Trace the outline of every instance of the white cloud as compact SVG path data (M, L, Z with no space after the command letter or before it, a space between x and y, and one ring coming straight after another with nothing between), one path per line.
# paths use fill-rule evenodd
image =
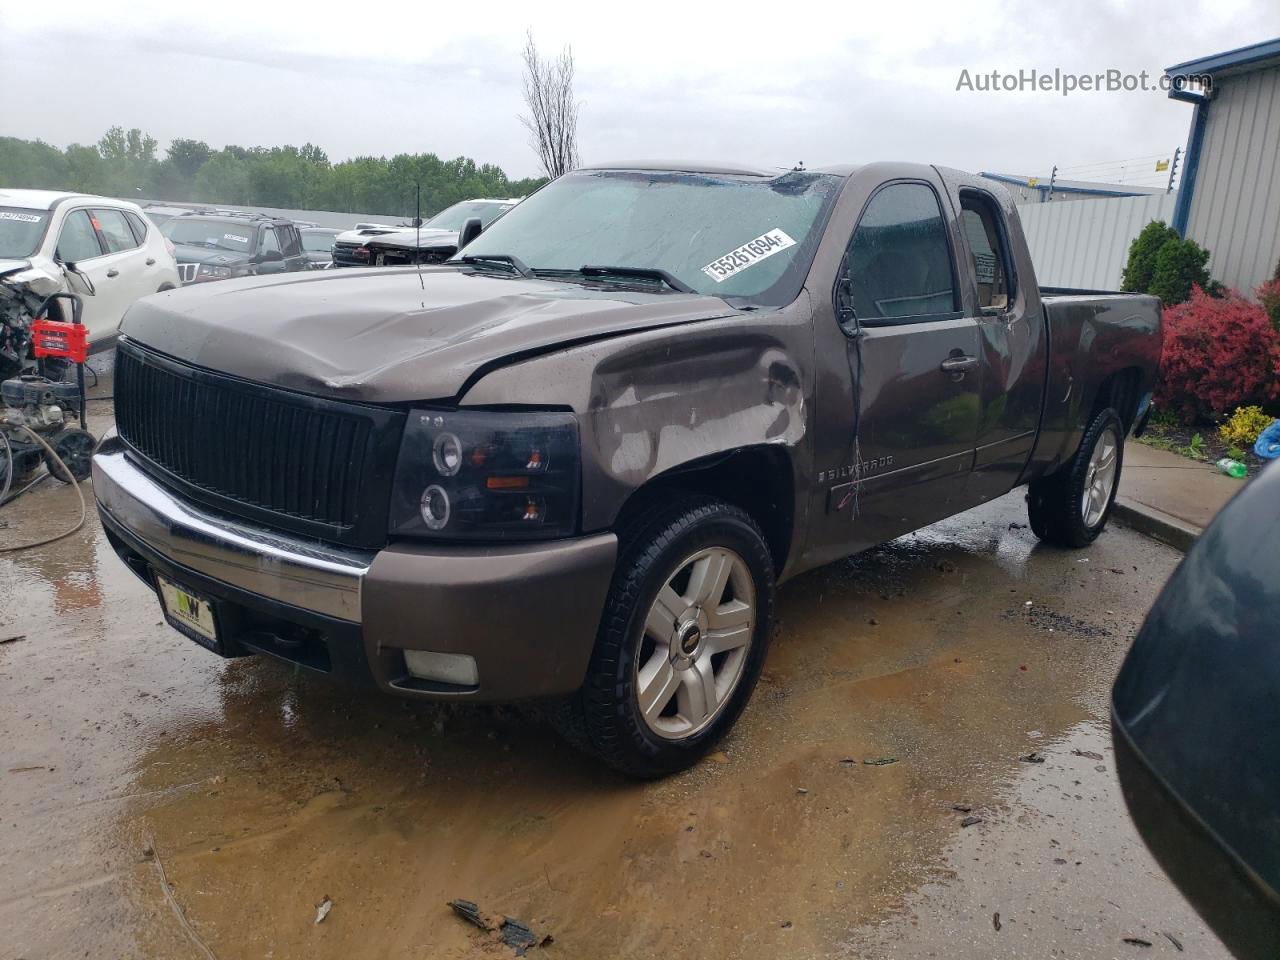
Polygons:
M583 157L595 161L627 157L721 158L775 164L917 159L967 168L1026 172L1166 152L1184 141L1191 110L1156 93L1053 95L955 92L960 69L1159 70L1175 62L1280 34L1280 12L1271 0L1183 4L1115 3L1053 7L997 2L963 6L938 0L905 4L585 4L422 4L385 10L352 2L283 4L220 1L207 7L154 2L108 3L60 2L56 22L32 4L6 10L0 61L0 110L6 135L92 143L109 124L141 127L164 141L181 136L243 145L316 142L334 157L424 151L499 163L515 177L537 172L521 124L519 51L529 25L546 52L571 42L577 60Z

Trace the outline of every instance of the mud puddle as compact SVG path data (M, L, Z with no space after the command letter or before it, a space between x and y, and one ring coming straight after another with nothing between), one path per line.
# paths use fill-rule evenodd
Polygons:
M263 658L225 663L162 627L153 597L115 560L94 522L70 541L0 564L0 633L26 633L28 641L0 647L0 735L6 745L0 771L0 923L13 957L205 957L196 938L218 957L466 957L502 954L444 905L459 896L555 935L548 957L714 957L892 955L865 932L882 924L904 945L921 890L973 888L1003 864L961 864L954 850L993 827L960 828L957 803L981 810L1016 809L1027 768L1017 757L1101 723L1109 683L1130 636L1178 555L1121 528L1082 555L1036 547L1016 495L863 556L796 579L781 589L778 626L763 680L742 720L715 756L688 773L652 785L613 776L559 743L529 709L434 709L352 691ZM1129 881L1113 871L1094 889L1077 891L1085 910ZM1106 823L1127 826L1115 786L1106 783ZM156 855L192 934L185 931L160 885ZM990 918L952 906L955 922L990 927ZM1189 913L1172 889L1153 880L1154 895ZM1070 944L1078 934L1059 923L1053 943ZM318 925L315 907L327 897L332 909Z

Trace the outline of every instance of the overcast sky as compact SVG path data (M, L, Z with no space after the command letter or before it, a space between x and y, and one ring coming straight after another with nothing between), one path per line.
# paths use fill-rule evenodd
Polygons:
M110 124L141 127L162 142L189 136L217 146L318 143L334 158L424 151L497 163L516 178L540 172L517 116L522 111L520 51L528 28L546 53L571 43L577 61L581 157L588 162L659 157L733 160L787 166L888 159L936 162L971 170L1040 174L1054 165L1086 175L1086 165L1167 154L1185 141L1192 108L1159 92L1055 94L956 91L961 71L1147 71L1155 78L1170 64L1280 35L1280 5L1273 0L1068 4L926 2L840 3L655 2L568 4L312 2L197 3L58 0L56 4L0 0L0 135L92 144ZM1128 169L1130 182L1151 166L1145 161Z

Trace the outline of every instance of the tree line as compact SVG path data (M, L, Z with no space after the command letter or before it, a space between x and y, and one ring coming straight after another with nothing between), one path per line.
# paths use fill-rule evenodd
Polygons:
M324 150L315 145L263 147L226 146L216 150L204 141L182 138L174 140L160 156L156 139L139 130L112 126L95 145L70 144L64 150L40 140L0 137L0 187L64 190L132 199L149 199L406 216L415 212L415 184L420 184L422 216L427 217L460 200L478 197L524 196L545 182L545 178L509 179L500 167L463 157L445 160L432 153L358 157L332 164Z

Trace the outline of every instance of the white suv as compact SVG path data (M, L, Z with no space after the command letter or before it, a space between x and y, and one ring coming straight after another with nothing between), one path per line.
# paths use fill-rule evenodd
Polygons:
M59 290L80 293L83 299L83 319L91 346L102 347L112 342L125 310L140 297L180 286L173 248L136 204L103 197L49 191L0 189L0 273L26 263L54 280ZM80 283L74 272L88 279L88 284Z

